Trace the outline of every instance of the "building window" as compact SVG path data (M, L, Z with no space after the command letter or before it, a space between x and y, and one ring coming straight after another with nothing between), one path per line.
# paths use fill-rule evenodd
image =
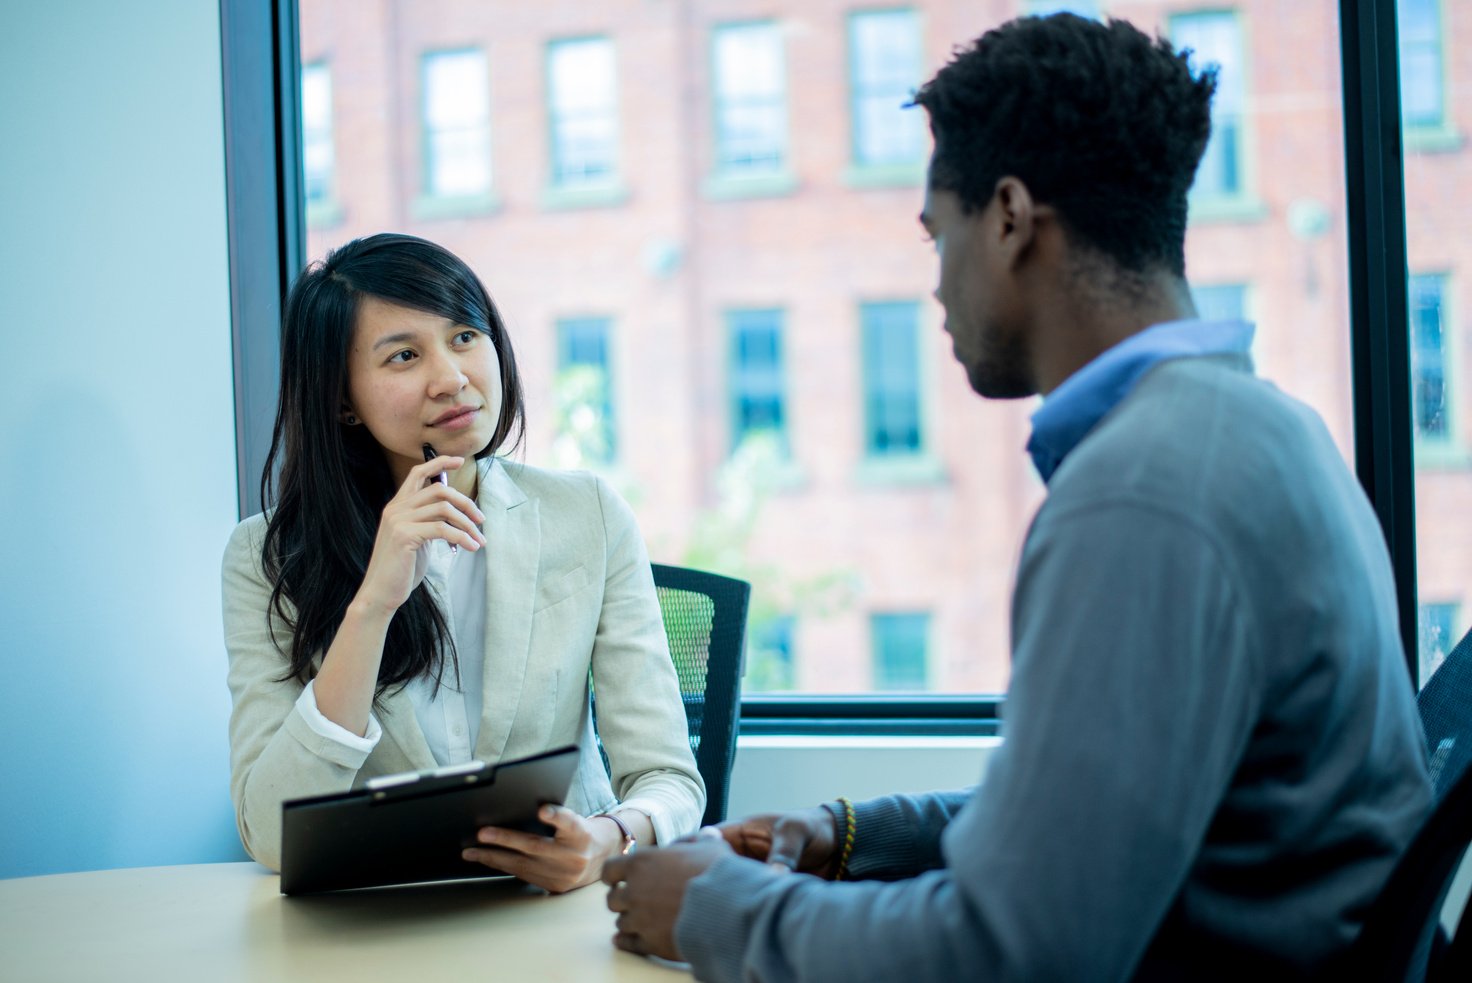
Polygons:
M324 62L303 66L301 77L301 102L304 196L307 207L330 205L334 199L334 171L335 161L332 120L332 88L330 70Z
M912 9L855 13L849 21L853 144L854 162L861 165L913 164L921 161L925 152L925 122L920 111L904 108L921 80L922 60L919 17Z
M1098 20L1100 15L1100 6L1097 0L1049 0L1027 0L1024 13L1034 16L1045 16L1062 12L1069 12L1085 18Z
M487 59L481 50L427 53L422 62L424 147L424 192L431 197L460 197L486 195L491 189L489 86Z
M791 690L795 688L796 678L793 651L793 640L796 618L791 615L776 615L753 623L749 639L748 660L742 688L747 692L765 692Z
M786 168L787 142L786 82L781 33L776 23L754 23L717 28L714 37L714 82L717 171L725 176L756 176L780 173Z
M893 613L871 615L871 628L873 644L873 684L875 690L925 690L929 688L928 653L929 615L922 613Z
M610 361L610 319L601 317L563 318L557 322L558 348L558 369L556 383L556 408L559 434L566 441L571 441L576 454L572 461L575 466L610 463L614 458L617 450Z
M783 312L778 309L730 311L726 314L730 348L730 397L733 452L747 438L757 434L770 434L776 437L782 454L787 454L787 421L785 407L783 357Z
M1233 11L1180 14L1170 19L1171 39L1178 47L1190 49L1192 69L1199 70L1211 65L1218 66L1218 86L1212 108L1212 132L1190 193L1194 199L1216 199L1240 196L1246 192L1244 160L1245 102L1246 83L1240 20Z
M922 449L918 337L919 303L907 302L863 303L860 308L863 371L865 452L870 457L913 455Z
M553 185L564 188L609 184L616 178L619 136L617 84L614 45L607 37L553 42L548 49L549 117Z
M1427 603L1418 606L1419 681L1424 685L1457 643L1457 626L1459 607L1458 603Z
M1403 122L1407 127L1436 128L1443 124L1445 115L1442 34L1441 0L1399 0L1397 5L1400 58L1400 79Z
M1440 274L1411 276L1409 283L1409 304L1413 406L1417 437L1425 440L1444 441L1450 439L1451 431L1447 400L1448 394L1446 336L1444 329L1444 304L1446 277Z

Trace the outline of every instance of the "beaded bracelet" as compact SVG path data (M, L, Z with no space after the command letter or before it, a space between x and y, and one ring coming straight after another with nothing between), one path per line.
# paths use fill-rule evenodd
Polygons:
M837 801L843 806L844 814L844 823L843 840L838 868L835 880L844 880L848 873L848 867L854 844L856 833L856 819L854 807L851 801L846 797L840 796Z

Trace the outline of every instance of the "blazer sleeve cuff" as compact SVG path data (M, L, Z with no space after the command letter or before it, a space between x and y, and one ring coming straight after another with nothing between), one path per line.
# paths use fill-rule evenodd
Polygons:
M325 717L318 708L315 699L314 682L308 682L296 701L294 712L287 717L286 725L291 735L316 756L354 771L358 770L382 737L382 728L374 715L370 713L365 735L360 737Z
M657 845L668 845L683 836L694 832L698 827L701 815L692 802L675 795L667 796L651 794L641 792L621 801L609 811L627 809L641 812L649 818L654 830Z

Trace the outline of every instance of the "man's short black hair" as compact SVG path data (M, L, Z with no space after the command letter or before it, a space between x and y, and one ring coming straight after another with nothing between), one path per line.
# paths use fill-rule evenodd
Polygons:
M1013 175L1025 184L1035 200L1055 207L1070 238L1105 255L1126 271L1142 273L1162 268L1183 276L1187 194L1210 134L1210 102L1217 86L1214 68L1193 76L1185 54L1176 52L1167 40L1150 38L1125 21L1098 22L1062 12L1045 18L1023 17L1004 24L957 51L951 62L917 92L914 102L927 110L936 144L929 177L931 188L956 193L967 211L986 207L1000 178Z

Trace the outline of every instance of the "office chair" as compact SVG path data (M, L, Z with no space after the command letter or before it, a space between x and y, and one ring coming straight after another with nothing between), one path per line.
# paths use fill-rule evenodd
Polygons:
M689 741L708 795L703 825L717 823L725 818L740 709L740 681L744 671L744 642L750 593L749 583L711 573L652 563L653 574L671 654L677 671L689 729Z
M701 571L658 564L651 564L671 657L676 669L688 727L688 740L708 796L702 826L717 823L725 819L739 718L741 677L744 673L744 643L750 592L748 582ZM600 737L596 742L606 770L610 765ZM597 704L595 691L591 700L596 734Z
M1472 703L1472 636L1470 632L1450 653L1417 698L1429 750L1434 806L1371 908L1362 932L1335 973L1336 978L1394 981L1472 981L1472 902L1465 906L1453 936L1448 941L1440 923L1441 909L1472 838Z

